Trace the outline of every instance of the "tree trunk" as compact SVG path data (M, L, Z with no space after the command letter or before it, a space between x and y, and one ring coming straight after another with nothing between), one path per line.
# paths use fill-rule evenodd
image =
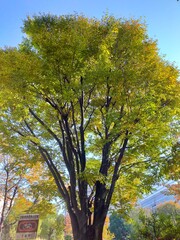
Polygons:
M92 228L90 228L90 232L89 230L87 235L89 237L86 239L91 240L102 240L103 234L103 225L105 224L100 224L102 225L98 225L97 227L92 226Z
M106 189L104 185L99 182L98 182L96 186L96 192L94 204L95 210L93 214L91 213L90 215L90 210L87 205L83 204L84 208L82 206L81 210L77 208L73 208L69 203L67 206L71 221L72 228L74 240L102 240L103 238L103 229L105 221L107 214L107 207L105 204Z
M103 238L102 239L103 233L103 226L101 227L102 226L94 227L92 224L90 227L89 225L86 231L87 232L79 232L76 236L72 236L74 237L74 240L102 240Z
M105 217L100 216L98 221L95 223L91 225L88 225L86 221L85 223L83 216L79 216L78 222L77 220L76 223L72 217L71 219L71 215L70 215L72 227L73 232L73 236L74 240L102 240ZM84 224L81 224L81 225L78 223L83 223L84 220ZM80 219L81 218L83 219Z

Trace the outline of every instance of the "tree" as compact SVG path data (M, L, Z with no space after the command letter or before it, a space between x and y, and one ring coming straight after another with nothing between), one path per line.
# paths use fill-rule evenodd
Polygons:
M176 183L168 186L167 185L168 189L167 195L168 194L174 195L175 198L178 203L180 200L180 183L178 182Z
M23 193L26 198L30 200L31 204L31 205L27 211L29 213L38 213L40 216L40 218L44 218L48 215L50 215L54 214L55 210L56 207L62 203L62 199L57 199L58 196L56 186L51 175L50 177L48 172L44 169L42 164L39 162L35 163L37 164L31 164L28 166L29 168L23 176L26 180L26 184L25 185L26 189L24 189Z
M157 211L158 217L159 215L160 229L160 237L163 239L168 240L175 239L179 239L180 237L180 231L178 225L179 227L180 221L180 204L178 203L172 202L168 202L158 206Z
M107 215L105 222L103 232L103 239L106 240L110 240L114 239L114 234L110 232L109 228L109 224L110 220L108 216Z
M132 222L132 226L133 226L132 230L131 239L162 239L164 240L179 239L180 235L179 226L178 228L180 221L180 207L178 203L170 202L168 202L158 206L156 210L155 208L153 211L145 209L140 209L139 212L140 213L136 212L136 217Z
M110 216L110 224L109 229L111 233L114 233L115 237L114 239L117 240L125 240L130 239L131 228L130 224L126 223L124 219L123 219L121 215L115 212Z
M69 214L66 213L65 216L65 220L64 233L65 237L68 237L66 238L71 237L72 239L72 227L70 218Z
M9 156L6 156L0 155L0 238L1 240L3 228L5 227L5 222L13 206L13 204L17 196L19 187L22 180L22 178L20 174L18 176L17 172L19 171L19 168L17 164L14 159Z
M150 209L137 209L139 210L134 212L136 212L135 218L133 218L132 225L131 239L147 239L158 239L160 235L160 225L158 220L158 216L156 211L152 212L151 211Z
M92 19L74 15L60 16L43 15L29 18L25 21L23 30L27 37L18 48L1 49L0 54L1 81L0 126L4 139L9 142L20 152L26 151L32 161L40 161L44 168L49 170L54 179L60 196L64 199L71 219L74 240L101 240L104 224L118 177L122 177L133 181L138 175L144 186L149 185L161 177L170 162L165 159L166 153L169 153L174 142L174 136L177 130L178 103L179 95L178 70L172 65L166 62L159 56L156 42L148 38L145 25L136 20L121 20L106 16L102 20Z
M47 215L47 217L42 221L40 229L41 229L40 233L40 237L43 237L41 238L49 240L56 239L64 239L64 231L63 233L64 227L64 217L63 215L51 214L52 215Z
M1 239L7 240L5 239L11 240L12 238L12 240L16 238L17 222L18 224L19 216L22 214L26 214L29 208L30 209L32 207L33 203L29 201L25 198L21 192L21 188L18 189L18 194L14 200L13 204L10 210L8 215L5 220L3 226L3 235L2 233L3 238Z
M53 183L48 177L43 175L44 172L39 163L28 166L26 163L26 168L20 160L8 155L0 154L0 177L1 175L0 184L0 221L1 233L2 239L15 239L16 225L18 221L21 214L32 213L40 213L41 218L45 218L45 215L54 213L55 206L52 202L52 199L55 200L56 195L53 190ZM51 193L49 193L49 185L51 185ZM39 196L43 191L43 197ZM41 191L37 189L41 188ZM39 185L44 185L41 187Z

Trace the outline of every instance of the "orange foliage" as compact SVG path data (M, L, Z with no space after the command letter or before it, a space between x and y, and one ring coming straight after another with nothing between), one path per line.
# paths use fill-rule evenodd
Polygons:
M65 235L71 235L72 237L72 229L71 222L69 214L66 214L65 219L65 228L64 229Z
M175 199L178 201L180 201L180 182L176 183L178 184L174 184L169 187L169 191L173 196L174 194Z

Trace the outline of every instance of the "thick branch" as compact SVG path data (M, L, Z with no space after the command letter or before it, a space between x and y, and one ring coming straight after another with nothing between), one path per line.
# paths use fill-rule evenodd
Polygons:
M80 158L81 166L81 172L83 172L85 168L86 163L85 148L84 132L84 93L82 89L81 94L81 96L79 100L80 110L81 121L80 126L80 131L81 147L81 154ZM83 85L83 79L81 76L81 85Z
M36 143L31 141L39 150L43 158L47 164L54 178L59 191L64 199L69 199L69 195L67 190L65 186L61 176L54 164L51 157L50 156L47 150L42 147ZM32 135L36 137L35 133L34 132L30 126L26 121L25 123ZM69 201L70 203L70 200Z
M115 184L118 178L118 175L119 167L121 163L126 149L128 142L128 131L126 131L126 139L125 137L124 142L120 152L120 154L115 164L113 175L110 188L107 196L106 203L106 207L108 210L109 206L112 196L114 190Z
M63 158L69 173L71 172L71 169L70 164L67 157L65 150L65 145L63 145L57 135L49 128L47 124L38 117L33 110L29 108L30 113L31 113L36 120L45 128L48 132L57 142L63 155ZM61 131L63 135L63 128Z
M48 166L54 178L59 191L64 199L69 201L70 203L69 195L67 190L65 186L61 176L60 175L51 158L46 149L43 148L39 146L40 147L38 147L41 154Z

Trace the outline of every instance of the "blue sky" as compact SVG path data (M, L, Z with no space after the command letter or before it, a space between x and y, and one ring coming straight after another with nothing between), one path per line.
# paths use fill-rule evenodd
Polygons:
M0 47L9 46L17 46L21 42L22 36L21 28L23 25L23 21L29 14L30 16L41 13L50 13L59 15L76 13L83 14L86 16L91 17L101 18L103 14L107 12L118 18L122 17L129 18L141 18L146 21L148 29L149 36L158 40L158 44L161 54L166 55L166 59L172 62L176 61L176 65L180 68L180 1L174 0L90 0L92 1L84 0L0 0Z

